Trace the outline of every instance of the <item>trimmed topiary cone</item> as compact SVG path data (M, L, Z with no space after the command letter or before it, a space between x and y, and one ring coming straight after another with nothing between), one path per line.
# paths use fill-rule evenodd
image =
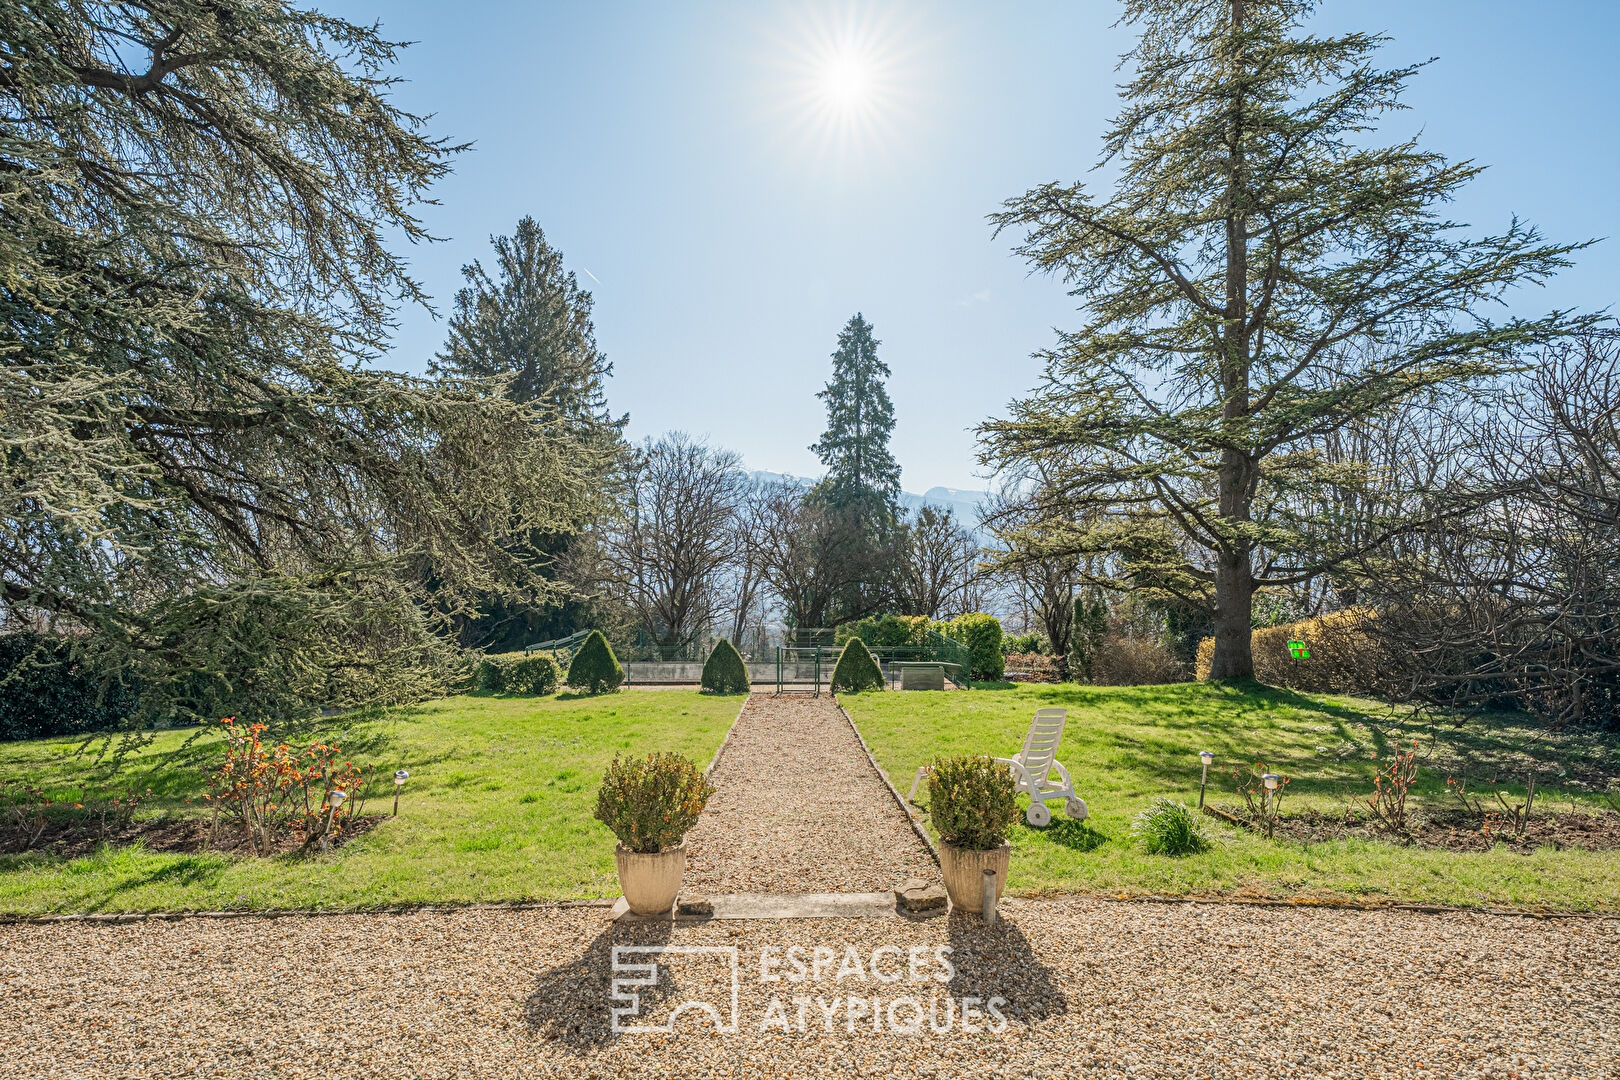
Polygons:
M569 668L566 681L571 688L582 689L591 694L598 694L615 689L622 684L625 678L624 669L617 660L606 637L599 631L592 631L573 658Z
M880 666L859 637L849 639L840 655L832 675L832 689L837 692L858 692L875 689L881 690L884 685L884 679Z
M716 643L704 665L701 680L701 688L705 691L721 694L748 693L751 686L745 663L737 649L727 640L722 638Z

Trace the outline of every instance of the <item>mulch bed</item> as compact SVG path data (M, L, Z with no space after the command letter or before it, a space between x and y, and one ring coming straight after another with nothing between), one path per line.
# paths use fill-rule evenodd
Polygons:
M1353 811L1336 814L1313 810L1279 816L1273 835L1305 842L1316 842L1349 838L1384 840L1461 852L1483 852L1499 845L1526 855L1542 847L1604 851L1620 850L1620 812L1540 811L1532 816L1522 836L1513 836L1510 823L1498 822L1486 833L1478 816L1450 810L1414 812L1410 815L1408 833L1403 837L1375 827L1367 818ZM1256 832L1260 829L1237 807L1215 806L1207 811L1222 820Z
M257 854L245 829L223 821L212 838L207 818L162 816L102 830L95 822L82 820L52 821L34 843L31 834L22 834L12 829L0 828L0 853L10 854L31 851L69 859L91 854L104 843L117 848L140 843L149 851L193 854L209 851L250 855ZM330 847L339 847L375 828L390 816L378 813L353 818L330 840ZM272 855L285 855L301 850L303 840L290 830L273 837Z

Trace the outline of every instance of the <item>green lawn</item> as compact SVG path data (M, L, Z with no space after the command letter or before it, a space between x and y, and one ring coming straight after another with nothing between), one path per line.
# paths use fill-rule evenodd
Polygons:
M376 765L380 792L367 811L390 810L392 770L403 767L412 773L399 816L330 854L308 858L181 854L122 848L72 860L36 853L0 857L0 913L141 911L175 909L354 908L402 903L573 898L617 895L612 835L592 817L598 778L616 751L677 750L706 765L744 700L683 690L626 691L600 698L516 698L462 697L439 701L331 735L356 762ZM220 738L210 733L185 746L193 731L162 732L116 779L154 792L142 812L199 813L184 800L202 791L205 764L219 755ZM0 744L0 778L25 778L63 798L98 774L71 739Z
M1058 758L1068 767L1093 816L1083 825L1067 820L1057 801L1049 829L1015 825L1010 888L1025 895L1055 892L1345 898L1558 910L1620 910L1620 854L1544 848L1524 855L1499 846L1489 852L1457 853L1379 841L1347 840L1313 843L1273 840L1200 816L1215 843L1208 853L1180 858L1145 855L1131 842L1130 821L1156 795L1197 803L1200 749L1209 749L1227 766L1261 759L1292 778L1283 813L1302 809L1343 810L1346 798L1370 792L1372 776L1399 738L1383 705L1285 691L1181 684L1138 688L1026 686L943 693L879 693L841 696L874 753L904 796L917 766L940 754L975 753L1008 756L1017 751L1035 707L1060 704L1070 710ZM1427 754L1416 792L1419 806L1444 802L1446 773L1468 767L1473 775L1517 774L1531 755L1589 782L1601 775L1620 776L1620 748L1593 738L1551 738L1503 717L1434 730L1413 727ZM1544 792L1555 809L1604 806L1597 796L1568 786ZM1237 802L1229 779L1211 774L1210 802Z

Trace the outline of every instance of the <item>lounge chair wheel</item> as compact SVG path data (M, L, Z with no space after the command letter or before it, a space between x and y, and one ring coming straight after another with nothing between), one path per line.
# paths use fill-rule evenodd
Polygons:
M1078 797L1073 797L1066 800L1065 809L1068 816L1072 819L1083 822L1088 816L1089 812L1086 802Z
M1026 819L1031 826L1038 827L1044 827L1050 824L1051 818L1051 812L1044 804L1038 801L1033 801L1026 812Z

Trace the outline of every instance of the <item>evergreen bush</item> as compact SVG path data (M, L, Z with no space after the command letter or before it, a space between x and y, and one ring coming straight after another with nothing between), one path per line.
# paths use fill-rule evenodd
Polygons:
M72 643L59 637L29 632L0 635L0 740L15 740L75 734L114 728L135 712L138 702L133 690L100 676L74 654Z
M477 690L499 693L505 691L510 664L505 657L498 655L486 655L479 661L476 674L476 686Z
M720 694L747 693L751 687L746 665L737 649L730 641L722 638L716 643L703 667L701 679L702 690Z
M966 755L935 760L929 775L929 813L942 841L954 847L982 851L995 849L1005 841L1009 830L1019 813L1016 801L1017 786L1010 769L989 756Z
M598 630L591 632L574 656L570 664L566 681L571 688L582 689L591 694L598 694L618 688L625 680L625 673L604 634Z
M999 621L992 615L980 612L962 615L948 625L947 634L963 643L971 653L971 676L974 680L1000 681L1004 675L1005 661L1002 646L1002 629Z
M880 666L859 637L849 639L839 657L832 675L832 687L835 692L849 692L856 693L873 689L881 690L884 685L884 679Z
M555 692L561 680L561 672L555 660L548 654L538 652L522 654L511 664L506 680L506 688L510 692L532 696L543 696Z

